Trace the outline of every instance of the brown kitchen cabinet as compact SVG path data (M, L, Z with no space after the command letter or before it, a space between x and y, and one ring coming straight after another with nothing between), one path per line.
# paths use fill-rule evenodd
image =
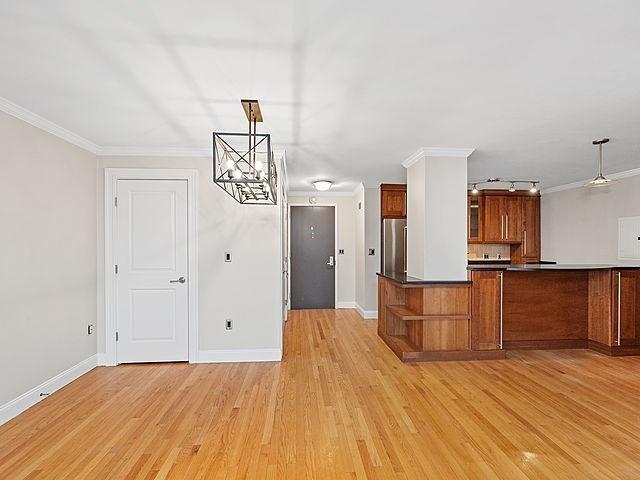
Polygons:
M481 243L483 240L483 197L478 195L468 195L468 203L467 207L468 211L468 235L467 239L469 243Z
M501 328L502 316L501 307L502 271L488 271L474 270L472 274L472 282L471 301L472 305L471 334L471 350L497 350L502 348Z
M522 200L520 196L516 195L485 195L484 199L483 212L484 242L491 243L517 243L521 241L522 235Z
M614 304L613 313L614 323L615 345L622 347L640 345L640 270L614 270L614 276L613 280L614 288Z
M381 184L380 189L381 213L381 218L406 218L406 184Z
M521 261L524 263L536 263L540 261L540 238L541 234L540 225L540 196L533 196L521 197L522 205L522 234Z

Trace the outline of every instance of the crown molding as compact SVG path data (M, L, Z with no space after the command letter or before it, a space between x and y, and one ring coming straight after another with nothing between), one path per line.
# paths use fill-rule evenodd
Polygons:
M212 153L210 148L186 147L147 147L125 146L119 147L98 147L96 154L99 156L131 156L160 157L211 157Z
M476 150L473 148L460 148L452 147L454 148L444 147L421 147L402 162L402 167L408 168L415 164L419 160L426 157L462 157L467 158Z
M586 187L588 183L593 178L589 178L584 180L570 183L547 188L541 190L541 194L545 194L558 192L568 190ZM640 168L609 174L605 176L612 180L618 180L622 179L636 176L640 175Z
M35 113L12 102L5 98L0 97L0 110L31 125L40 129L76 146L95 154L100 150L100 147L94 143L42 117Z

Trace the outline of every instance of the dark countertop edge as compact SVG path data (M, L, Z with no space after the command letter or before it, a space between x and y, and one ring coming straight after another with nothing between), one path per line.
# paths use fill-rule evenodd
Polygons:
M385 273L377 272L377 275L399 284L406 285L467 285L473 282L470 280L462 280L458 281L450 280L427 280L396 273Z
M474 265L468 265L467 270L471 271L476 270L501 270L515 272L532 272L565 271L577 271L600 270L639 270L640 266L586 264L565 265L561 264L553 264L545 263L543 264L529 264L507 265L500 264Z

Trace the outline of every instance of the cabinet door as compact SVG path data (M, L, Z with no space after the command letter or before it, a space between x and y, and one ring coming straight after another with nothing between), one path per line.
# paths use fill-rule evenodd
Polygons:
M522 198L518 196L508 196L503 198L503 210L505 230L504 233L504 239L508 241L517 242L522 241Z
M482 197L478 195L472 195L468 195L468 242L479 242L483 240L483 231L482 202Z
M500 272L496 271L472 271L472 309L471 330L472 334L471 343L473 350L496 350L501 348L501 338L500 325L501 321L500 304L501 280Z
M635 346L640 345L640 271L636 270L617 270L614 275L615 293L614 316L616 323L614 326L614 331L617 336L618 328L620 332L619 337L621 346Z
M381 216L384 218L406 218L406 192L399 190L381 190Z
M540 259L540 196L522 197L523 230L522 233L522 261L527 262L538 262Z
M483 204L483 215L484 219L483 226L484 242L500 242L504 240L504 216L502 212L503 204L502 197L498 196L485 196Z

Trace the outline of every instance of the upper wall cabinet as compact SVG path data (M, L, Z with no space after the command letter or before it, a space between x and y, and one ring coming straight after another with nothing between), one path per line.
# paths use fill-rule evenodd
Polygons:
M522 237L522 197L515 195L486 195L484 199L484 241L498 243L517 243L521 241Z
M485 190L476 195L469 193L468 198L468 243L500 243L512 245L512 259L516 258L524 263L538 262L540 258L540 198L539 194L533 195L528 191L507 192L500 190Z
M381 192L381 218L406 218L406 184L381 184L380 188Z
M530 196L526 197L522 197L522 259L523 263L536 262L540 260L541 251L540 240L541 235L540 226L540 197L536 196Z
M483 209L483 197L479 195L468 195L468 243L478 243L483 241L483 223L482 219Z

